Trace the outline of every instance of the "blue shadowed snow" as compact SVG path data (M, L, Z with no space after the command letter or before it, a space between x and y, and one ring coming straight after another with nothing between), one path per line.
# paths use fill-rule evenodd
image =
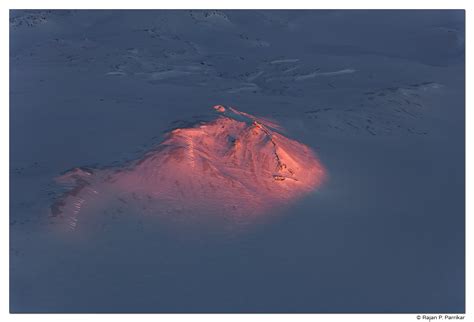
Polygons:
M10 310L16 312L465 312L465 150L465 57L464 10L330 11L107 10L87 11L12 11L10 19ZM279 123L286 136L310 146L328 169L328 181L318 190L284 211L283 215L237 234L193 226L175 230L119 201L102 212L84 218L84 224L73 233L57 233L55 219L48 216L50 207L62 192L53 179L70 168L120 166L140 157L163 141L165 133L174 128L187 127L217 118L212 108L219 103ZM232 112L234 118L252 120Z

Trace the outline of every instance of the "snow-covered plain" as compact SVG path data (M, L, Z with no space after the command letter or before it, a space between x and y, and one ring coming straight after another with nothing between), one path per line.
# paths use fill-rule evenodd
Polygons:
M12 312L464 312L464 11L138 11L10 11L10 190L10 271ZM100 211L88 213L73 231L62 232L60 219L51 216L51 207L65 192L54 180L72 168L119 169L132 160L139 160L165 140L165 133L212 121L216 116L211 106L222 104L279 123L282 135L313 149L326 170L324 184L293 204L269 214L270 218L234 231L185 219L202 211L179 210L183 225L172 225L120 200L107 203Z

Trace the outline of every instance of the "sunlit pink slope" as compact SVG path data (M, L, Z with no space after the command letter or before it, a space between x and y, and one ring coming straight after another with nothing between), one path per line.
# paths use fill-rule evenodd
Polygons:
M71 228L76 228L87 205L102 202L102 206L112 203L114 198L124 203L140 204L140 208L147 213L170 217L179 215L183 218L197 216L205 216L207 220L219 220L224 218L226 222L236 222L251 221L270 211L304 195L321 185L325 177L325 170L314 154L307 146L287 138L274 130L280 129L277 124L264 119L260 119L234 109L216 105L219 116L213 121L194 127L173 130L157 149L149 152L142 158L123 168L96 170L75 169L58 178L59 183L69 184L72 188L51 207L53 216L66 218Z

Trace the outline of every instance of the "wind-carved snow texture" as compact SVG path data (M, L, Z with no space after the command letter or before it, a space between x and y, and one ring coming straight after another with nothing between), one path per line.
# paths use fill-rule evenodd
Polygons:
M431 82L424 82L411 84L401 87L392 87L369 91L363 93L363 98L359 102L350 107L334 108L333 107L321 106L314 107L305 111L305 121L318 127L318 130L322 133L328 132L358 135L381 136L388 136L397 134L424 135L429 134L423 121L428 107L423 104L423 96L436 95L439 90L443 88L443 85Z
M106 207L115 199L134 208L136 212L163 217L171 220L233 224L241 223L246 224L258 219L269 210L278 208L312 191L323 183L325 170L310 148L279 133L280 127L274 122L253 116L230 107L218 106L213 107L220 116L212 121L188 128L179 128L170 132L165 140L155 149L124 167L103 169L76 168L59 177L57 181L71 188L51 206L52 216L64 219L70 229L76 229L80 224L81 218L96 209Z

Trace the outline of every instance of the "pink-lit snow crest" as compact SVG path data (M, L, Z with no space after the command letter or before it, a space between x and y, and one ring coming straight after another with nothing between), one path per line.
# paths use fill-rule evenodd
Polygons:
M139 213L178 222L207 222L228 224L251 223L312 191L321 185L326 177L325 170L310 148L279 133L280 127L277 123L242 112L230 107L214 106L218 116L215 120L189 128L181 128L171 131L160 145L140 158L122 167L99 169L76 168L57 178L57 182L69 188L51 207L51 215L64 221L71 230L80 227L82 216L89 216L98 209L106 209L114 204L133 205L131 213Z

